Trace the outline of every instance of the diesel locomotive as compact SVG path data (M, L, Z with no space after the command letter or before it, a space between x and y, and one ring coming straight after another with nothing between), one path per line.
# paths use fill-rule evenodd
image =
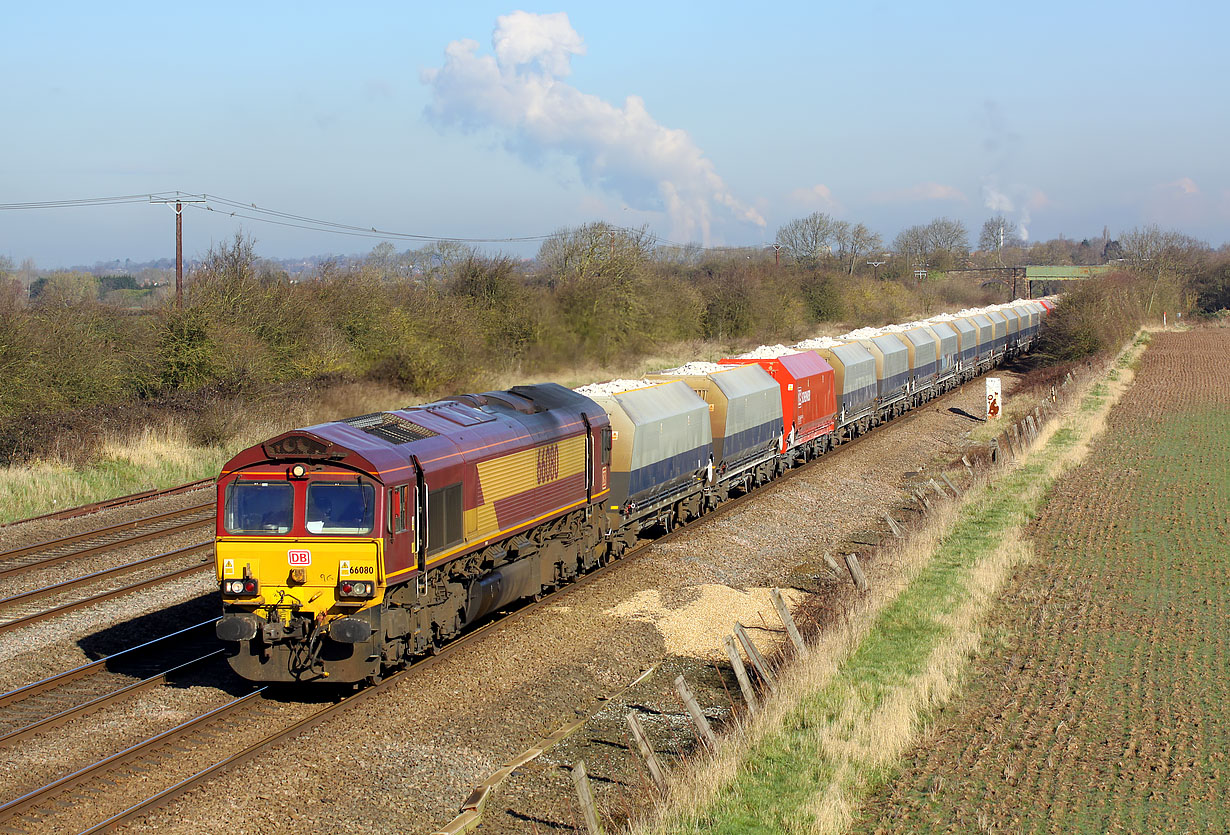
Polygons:
M231 647L229 663L241 677L260 682L377 682L385 672L433 651L474 623L523 599L537 597L626 552L641 536L685 523L786 470L921 404L1031 346L1048 307L1040 302L1018 302L966 317L953 317L771 358L725 360L708 373L654 375L626 389L575 391L550 383L451 397L436 402L293 430L242 451L226 464L217 481L216 567L223 608L216 635Z

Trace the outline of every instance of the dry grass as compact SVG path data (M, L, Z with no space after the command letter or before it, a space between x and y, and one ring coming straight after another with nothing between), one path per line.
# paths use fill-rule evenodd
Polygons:
M363 381L310 389L296 399L228 400L215 402L191 427L176 417L145 427L130 436L112 435L104 439L97 460L83 467L54 456L24 465L0 468L0 523L149 489L167 487L214 476L235 452L292 428L308 426L352 416L416 405L429 399L389 385ZM718 358L743 348L726 344L693 342L663 347L661 351L614 369L601 369L595 364L578 364L555 375L563 385L573 387L601 380L642 376L650 371L677 366L694 358ZM541 377L510 372L488 375L475 386L475 390L494 390L543 381Z
M1108 411L1131 383L1133 359L1145 348L1140 339L1120 357L1108 378L1096 384L1087 382L1071 401L1082 406L1047 426L1025 456L993 483L984 483L938 513L912 540L887 552L879 563L896 567L891 576L878 577L873 589L840 627L824 633L813 646L810 659L787 670L777 696L768 699L761 714L724 739L717 753L690 771L674 775L670 797L632 832L840 832L848 827L865 793L884 779L896 762L923 735L928 715L951 697L969 656L982 640L981 626L1000 586L1016 564L1031 557L1021 533L1053 481L1087 454L1091 439L1104 429Z

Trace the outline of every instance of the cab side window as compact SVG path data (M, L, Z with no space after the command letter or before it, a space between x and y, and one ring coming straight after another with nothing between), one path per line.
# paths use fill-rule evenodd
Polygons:
M389 531L394 534L403 532L408 529L409 512L406 499L407 495L407 487L404 485L390 489L388 506L389 520Z

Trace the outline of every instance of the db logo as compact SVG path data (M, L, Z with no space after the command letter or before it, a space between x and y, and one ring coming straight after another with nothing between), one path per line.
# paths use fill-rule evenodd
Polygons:
M798 405L802 405L805 403L810 402L812 393L811 390L804 390L800 389L798 392Z
M309 550L288 550L288 563L292 566L309 566L311 563L311 554Z

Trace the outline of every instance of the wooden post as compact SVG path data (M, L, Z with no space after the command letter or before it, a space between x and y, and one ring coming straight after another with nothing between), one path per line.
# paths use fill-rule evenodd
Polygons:
M674 682L677 692L698 731L700 738L711 750L715 750L717 746L716 737L706 717L687 686L682 676L677 676Z
M587 829L590 835L602 835L602 830L598 818L591 787L583 761L579 761L572 771L572 777L582 808Z
M724 646L749 711L754 716L759 710L759 705L745 667L733 637L728 635L724 637Z
M924 505L926 510L930 510L932 506L924 491L917 491L916 489L915 494L916 499Z
M886 510L883 515L891 530L893 535L898 539L903 539L903 533L894 518Z
M968 458L963 455L961 459L964 466L971 481L973 481L974 477L974 471L972 466Z
M869 584L859 564L856 554L850 553L845 558L846 564L854 582L859 591L865 592L869 590Z
M952 491L955 496L959 497L963 494L960 491L947 475L942 473L941 478Z
M753 642L746 630L740 623L736 622L734 632L752 664L760 677L764 681L770 692L776 692L776 683L775 678L765 659Z
M932 487L940 498L946 498L948 497L944 490L937 483L934 478L930 478L929 481L930 486Z
M826 553L823 557L825 563L829 570L833 573L835 577L840 577L841 571L839 566L832 556Z
M800 633L779 589L774 587L770 592L771 598L790 639L800 657L806 659L809 655L809 650L802 638Z
M1023 450L1020 428L1019 424L1014 423L1012 427L1013 436L1016 443L1017 447Z
M642 757L646 763L652 779L657 789L661 792L665 792L666 786L666 779L660 763L655 753L650 745L641 725L638 716L630 711L626 716L626 721L633 739Z

